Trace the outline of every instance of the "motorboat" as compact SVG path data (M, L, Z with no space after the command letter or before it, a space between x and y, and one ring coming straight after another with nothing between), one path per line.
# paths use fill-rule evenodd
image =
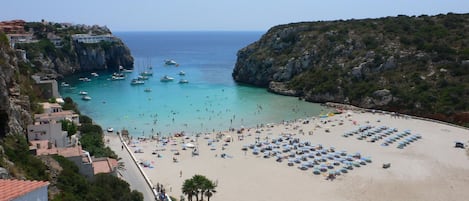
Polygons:
M142 76L153 76L153 72L149 71L145 71L139 74Z
M185 76L186 73L184 71L180 71L179 74L181 76Z
M166 75L164 76L159 80L162 82L169 82L174 80L175 79L169 76Z
M181 84L185 84L189 83L189 81L185 79L182 79L178 82Z
M100 76L95 72L92 72L91 75L95 77L96 77Z
M131 85L140 85L146 83L142 80L136 79L132 79L131 81Z
M111 79L114 80L124 80L125 79L125 75L121 73L113 73Z
M109 127L108 129L107 127L107 132L113 132L115 130L111 127Z
M70 85L66 82L61 82L61 86L64 87L69 87Z
M131 73L134 71L131 69L122 69L121 72L124 73Z
M167 59L163 62L165 62L165 65L171 65L178 66L177 62L171 59Z
M91 100L91 97L87 95L84 95L82 98L82 100L88 101Z
M79 95L87 95L89 94L85 91L81 91L80 90Z
M144 92L151 92L153 90L151 88L148 88L144 89Z
M89 82L92 80L86 77L82 77L78 79L81 81L88 82Z
M139 80L147 80L150 79L146 76L143 76L141 75L136 78Z

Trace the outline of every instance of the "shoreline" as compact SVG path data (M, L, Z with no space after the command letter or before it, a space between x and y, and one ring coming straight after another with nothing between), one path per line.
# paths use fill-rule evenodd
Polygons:
M178 199L181 195L180 188L184 179L189 178L195 174L202 174L219 184L212 200L237 200L236 195L243 194L255 200L267 200L271 201L288 199L305 200L303 196L307 196L331 200L396 200L389 193L398 189L403 191L399 200L430 200L439 194L445 195L446 200L458 200L469 195L461 188L469 186L463 179L469 179L469 161L465 152L452 148L454 140L468 141L467 129L420 119L409 116L405 118L394 117L389 114L349 111L323 119L315 117L274 124L261 128L245 128L241 135L234 131L219 131L197 137L169 138L165 146L156 140L149 140L134 141L130 146L134 151L138 148L142 153L134 153L138 161L147 163L147 167L141 167L151 181L165 186L168 194ZM339 176L332 182L312 173L312 168L305 171L299 170L297 163L292 167L287 166L285 161L280 163L270 159L265 159L261 155L252 155L252 150L242 151L242 146L262 140L276 138L287 132L302 140L323 143L325 147L333 146L339 150L344 149L350 153L361 152L365 156L371 156L373 162ZM394 147L382 147L378 144L340 136L346 132L364 124L394 126L400 131L409 129L422 136L422 140L411 144L402 150ZM189 142L194 143L201 155L192 156L189 149L184 150L181 145ZM428 187L435 191L424 196L425 187L414 187L409 184ZM426 153L437 147L441 147L438 153L431 155ZM383 170L381 164L391 162L391 168ZM274 193L286 191L293 193L287 196ZM450 190L445 177L453 179ZM232 136L232 141L228 143L222 141L228 136ZM383 189L378 189L375 184L383 185ZM351 191L343 192L347 188L356 189ZM172 162L174 156L178 162ZM456 139L445 139L451 136ZM287 187L296 184L295 188ZM413 188L415 192L408 191ZM361 195L356 193L364 191ZM157 157L156 153L162 157ZM405 164L409 165L406 169Z

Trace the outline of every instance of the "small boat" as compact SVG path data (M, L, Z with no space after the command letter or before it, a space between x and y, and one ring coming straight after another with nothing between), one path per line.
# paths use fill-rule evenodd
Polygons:
M178 66L177 62L171 59L167 59L163 62L165 62L165 65L173 65Z
M86 95L89 94L85 91L81 91L80 90L79 95Z
M134 71L131 69L124 69L120 71L123 73L131 73Z
M95 77L96 77L100 76L95 72L92 72L91 75Z
M169 76L166 75L164 76L159 80L162 82L169 82L174 80L175 79Z
M184 71L180 71L179 74L180 76L184 76L186 73Z
M88 82L89 82L92 80L86 77L82 77L78 79L81 81Z
M125 75L121 73L113 73L111 77L112 80L124 80L125 79Z
M145 71L139 74L142 76L153 76L153 72L149 71Z
M147 76L143 76L141 75L136 78L139 80L148 80L148 77Z
M185 79L181 79L179 82L180 84L184 84L189 83L189 81Z
M69 87L70 85L66 82L61 82L61 86L64 87Z
M144 92L151 92L153 90L151 88L148 88L144 89Z
M115 130L111 127L109 127L108 129L107 127L107 132L113 132Z
M82 97L82 100L89 101L87 100L91 100L91 97L86 95Z
M140 85L146 83L142 80L136 79L132 79L131 81L131 85Z

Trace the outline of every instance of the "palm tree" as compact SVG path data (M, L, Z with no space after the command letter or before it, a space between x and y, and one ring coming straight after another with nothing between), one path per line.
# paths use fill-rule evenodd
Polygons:
M197 188L193 179L186 179L183 184L182 189L183 194L187 195L188 197L188 201L192 201L192 197L195 195L196 196L196 200L198 201L198 195Z
M191 178L195 184L196 187L198 192L200 192L201 197L201 201L203 201L203 196L205 191L204 187L204 183L208 180L205 176L199 175L195 175Z
M215 191L216 186L215 183L210 180L207 179L205 183L204 184L205 194L207 196L207 200L210 201L210 197L213 196L214 193L216 193L216 189Z
M200 195L201 201L203 201L204 194L206 196L207 196L208 201L210 200L210 199L216 191L215 189L217 185L215 183L204 176L200 175L195 175L190 179L188 179L184 181L182 188L182 192L186 195L188 196L188 201L192 201L192 197L195 196L197 201L199 200L199 193L200 191Z

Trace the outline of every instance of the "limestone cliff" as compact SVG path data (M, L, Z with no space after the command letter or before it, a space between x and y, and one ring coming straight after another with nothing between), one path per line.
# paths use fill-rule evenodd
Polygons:
M108 28L96 26L89 27L82 25L78 25L67 27L62 27L58 24L47 24L31 22L25 24L25 29L33 31L36 42L22 43L15 44L15 49L20 49L25 51L26 57L34 67L40 69L41 72L48 74L54 74L58 77L72 74L78 72L83 72L105 70L117 71L120 65L128 69L132 69L134 60L128 47L118 38L112 35ZM92 38L91 41L83 41L83 38ZM93 39L93 37L97 38L101 37L105 39Z
M334 102L350 104L367 108L383 109L436 118L459 123L469 122L469 103L465 100L469 99L469 50L467 46L469 42L469 14L449 14L447 15L410 17L406 16L390 17L375 19L319 22L301 22L273 27L256 42L238 51L238 57L232 76L238 82L245 83L268 88L269 91L286 95L298 96L313 102Z
M24 134L27 125L32 123L32 119L30 113L30 104L29 97L23 93L22 93L19 81L22 78L19 75L19 65L20 61L13 50L6 44L0 44L0 139L9 134ZM6 35L0 36L0 37L4 37Z

